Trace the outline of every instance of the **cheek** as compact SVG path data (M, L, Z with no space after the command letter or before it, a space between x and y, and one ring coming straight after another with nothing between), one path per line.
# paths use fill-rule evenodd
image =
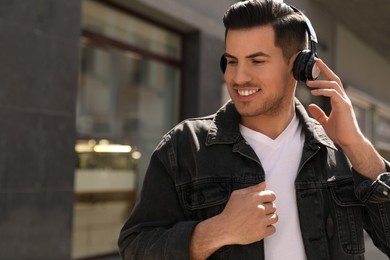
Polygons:
M232 80L232 75L233 75L231 71L229 71L231 70L227 68L224 74L224 80L228 86L231 82Z

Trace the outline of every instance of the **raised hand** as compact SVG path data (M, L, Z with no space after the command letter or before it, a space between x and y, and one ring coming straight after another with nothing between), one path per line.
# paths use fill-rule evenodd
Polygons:
M324 80L308 81L307 86L312 88L311 93L315 96L325 96L330 98L332 109L329 117L317 106L313 104L309 105L308 109L310 113L323 127L330 138L343 149L345 153L351 162L355 170L361 174L373 180L374 180L382 173L386 171L384 162L369 140L365 138L359 128L351 102L344 89L340 79L323 61L319 59L317 65L323 75Z
M312 88L311 93L315 96L325 96L330 98L332 109L330 114L328 117L317 105L313 104L309 105L308 109L310 113L324 128L327 134L334 142L342 147L350 146L360 142L365 139L358 126L355 114L351 102L344 89L340 79L321 59L317 60L317 65L321 72L325 80L308 81L306 86Z

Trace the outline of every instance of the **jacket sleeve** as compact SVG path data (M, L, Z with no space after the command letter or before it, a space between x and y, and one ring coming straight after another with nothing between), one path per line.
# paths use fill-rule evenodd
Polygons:
M192 232L197 222L185 221L172 176L169 171L170 167L167 165L169 156L174 156L166 150L166 144L160 144L152 156L144 181L139 199L132 213L120 232L118 244L121 256L124 260L137 259L189 259L189 245Z
M374 244L383 252L390 257L390 164L385 161L387 172L382 173L374 182L354 171L354 178L356 195L364 204L366 209L366 213L364 225L365 229L372 239Z

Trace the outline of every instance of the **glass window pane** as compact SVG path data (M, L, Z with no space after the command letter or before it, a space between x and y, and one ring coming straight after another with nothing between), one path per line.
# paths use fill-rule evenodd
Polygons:
M164 63L164 59L156 60L143 56L143 52L134 52L134 48L111 46L96 39L81 37L81 68L76 113L76 126L79 139L75 148L78 156L75 178L75 199L73 227L73 241L72 258L81 258L116 252L119 231L134 205L136 198L138 184L147 167L150 156L163 135L178 121L180 81L180 67ZM175 34L93 1L84 0L84 28L133 46L145 49L149 52L158 54L165 58L181 59L181 37Z
M353 104L353 108L355 113L358 124L363 134L365 134L367 137L367 131L366 127L368 123L367 122L368 118L367 117L367 113L368 113L367 109L356 104Z
M177 120L179 85L179 69L153 60L144 58L135 53L122 51L112 48L102 47L86 42L82 50L82 69L77 106L77 129L80 136L100 138L108 138L127 143L133 143L139 140L137 135L152 131L154 135L159 135L170 128Z
M180 35L176 34L155 26L155 25L135 17L130 16L124 12L114 9L109 9L102 4L97 2L88 0L89 1L83 1L83 26L84 28L100 34L138 47L152 52L176 59L180 59L181 55L181 39Z
M390 114L388 114L376 113L375 118L375 141L376 145L382 149L390 151Z

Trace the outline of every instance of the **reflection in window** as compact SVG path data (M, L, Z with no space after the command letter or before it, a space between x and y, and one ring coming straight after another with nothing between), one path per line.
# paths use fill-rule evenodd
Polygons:
M83 6L83 26L106 37L125 42L123 46L111 45L97 38L81 37L81 49L80 82L78 90L76 113L76 124L78 139L75 149L78 156L75 178L75 200L73 225L72 258L77 259L103 255L117 252L117 241L120 229L133 207L136 197L138 184L141 182L151 154L163 135L178 121L178 106L180 75L180 70L177 65L167 64L163 59L155 60L153 54L163 55L180 63L181 41L179 36L126 14L93 1L85 0ZM126 44L145 49L150 55L125 48Z
M83 0L83 24L84 28L99 34L105 35L113 39L142 48L154 53L177 59L180 59L181 55L181 40L180 36L136 17L130 16L126 13L122 11L114 9L108 9L103 4L89 0Z
M140 131L145 135L161 137L161 133L167 130L177 121L179 73L178 69L159 62L144 58L134 53L97 46L84 40L82 63L82 71L77 108L77 129L79 134L86 137L93 136L132 144L139 143Z
M390 110L380 109L378 109L375 114L374 118L375 128L375 143L376 147L380 150L382 157L383 155L386 159L390 160Z

